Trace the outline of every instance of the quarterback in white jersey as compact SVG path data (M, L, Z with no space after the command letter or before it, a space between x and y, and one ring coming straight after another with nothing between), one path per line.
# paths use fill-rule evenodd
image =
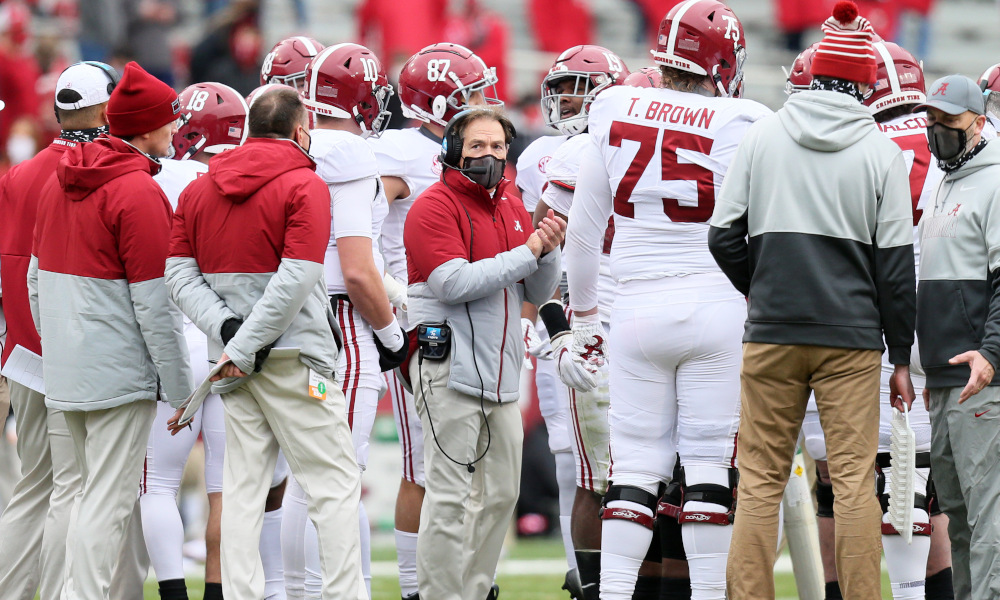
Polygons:
M303 103L315 116L315 128L311 132L310 151L317 163L317 173L328 185L331 198L331 236L325 259L325 277L333 309L344 337L339 359L337 378L342 384L359 469L365 470L377 403L386 386L381 372L398 366L407 354L407 339L393 313L383 285L384 263L379 246L379 234L388 209L374 154L364 138L381 133L388 121L387 102L392 92L380 61L369 49L356 44L339 44L320 51L307 68ZM282 538L289 597L313 597L321 588L318 547L315 529L305 510L306 492L294 480L290 481ZM359 509L363 573L370 597L370 528L363 502Z
M654 59L660 65L664 89L613 88L600 96L590 108L591 144L584 151L568 228L566 248L571 307L574 311L574 359L599 364L605 360L597 293L601 249L608 220L614 214L615 233L611 251L611 272L618 286L611 314L610 350L611 384L610 428L612 464L609 489L604 498L602 552L601 599L631 599L639 565L652 536L655 515L680 521L694 599L724 598L736 478L735 439L739 416L739 373L746 302L720 271L708 249L708 222L729 163L748 127L771 112L760 104L740 99L745 52L742 25L730 9L717 0L687 0L671 9L661 24ZM672 480L677 454L682 466L683 506L667 498L657 506L663 485Z
M546 425L550 450L555 458L559 491L560 521L569 569L564 587L575 597L596 598L599 591L600 555L600 525L598 517L601 496L606 489L609 454L607 427L608 381L606 369L592 375L576 362L568 360L569 326L560 291L540 308L525 302L522 312L522 325L527 352L536 356L535 380L540 410ZM578 45L563 51L552 64L541 85L541 108L544 121L564 135L542 137L533 141L518 159L517 183L526 209L539 221L547 214L549 208L543 200L558 190L571 198L579 164L567 147L579 148L581 139L585 140L590 106L596 97L612 86L620 85L630 73L623 60L609 49L594 45ZM564 208L552 207L566 217L569 201Z

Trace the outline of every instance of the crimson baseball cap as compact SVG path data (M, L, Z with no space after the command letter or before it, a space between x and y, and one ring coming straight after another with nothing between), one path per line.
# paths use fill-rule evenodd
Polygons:
M925 102L917 106L913 111L922 111L929 107L937 109L950 115L957 115L969 111L979 115L985 115L985 102L983 92L977 83L964 75L954 74L936 80L928 89Z

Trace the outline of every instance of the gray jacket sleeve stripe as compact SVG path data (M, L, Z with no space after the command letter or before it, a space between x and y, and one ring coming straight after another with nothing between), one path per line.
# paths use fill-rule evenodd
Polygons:
M533 304L540 305L552 298L561 278L561 249L557 248L538 260L538 270L524 280L525 290L525 299Z
M169 257L166 262L166 282L172 299L197 327L208 334L214 342L221 343L220 333L222 324L229 319L239 317L225 303L205 279L195 258L187 257Z
M253 372L256 351L273 342L287 330L306 302L324 272L322 264L310 261L283 258L278 268L237 333L225 348L225 352L244 373Z
M38 260L36 256L32 255L30 259L27 277L27 284L30 308L36 330L41 336L41 332L38 289Z
M440 265L431 272L427 282L435 296L447 304L456 304L472 301L495 293L498 287L506 287L527 277L537 270L539 265L533 254L526 246L522 245L514 249L500 253L494 257L480 260L470 263L462 258L454 258Z
M159 376L160 383L172 406L177 407L193 390L193 380L181 318L177 311L171 309L168 293L163 278L128 284L137 323Z

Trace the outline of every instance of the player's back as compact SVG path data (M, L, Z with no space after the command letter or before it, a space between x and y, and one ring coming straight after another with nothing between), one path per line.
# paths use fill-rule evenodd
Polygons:
M195 160L185 160L161 159L161 171L153 177L163 190L172 207L176 212L179 196L187 186L198 177L208 172L208 165Z
M918 225L924 209L930 203L944 174L937 165L937 161L930 153L926 135L926 113L922 111L902 116L878 124L879 129L898 145L902 151L909 174L909 181L913 211L915 267L919 270L919 259L920 255Z
M700 95L659 88L616 87L605 91L591 106L589 129L609 176L614 207L615 233L611 252L612 272L617 282L720 271L707 247L708 223L714 209L715 198L737 147L751 123L771 113L769 109L753 101Z

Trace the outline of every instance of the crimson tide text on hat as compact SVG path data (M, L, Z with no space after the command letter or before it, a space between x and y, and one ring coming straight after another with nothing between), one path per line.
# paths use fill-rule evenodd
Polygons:
M874 31L868 20L858 14L857 4L850 1L840 1L834 7L832 16L826 20L822 26L825 36L817 48L811 67L813 78L822 76L860 83L873 84L876 79L876 59L872 44Z
M111 134L118 137L129 137L155 131L178 118L180 110L178 96L174 89L148 73L134 61L127 64L121 79L110 96L106 113Z

